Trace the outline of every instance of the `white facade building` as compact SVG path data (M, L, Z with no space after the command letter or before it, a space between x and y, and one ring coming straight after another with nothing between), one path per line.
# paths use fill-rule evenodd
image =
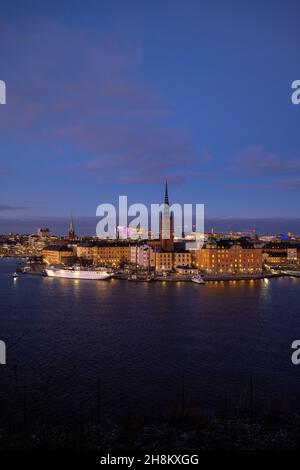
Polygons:
M155 267L155 255L154 251L150 246L145 244L146 245L137 246L133 246L131 247L130 256L130 260L131 264L137 264L138 267L146 269L149 267Z

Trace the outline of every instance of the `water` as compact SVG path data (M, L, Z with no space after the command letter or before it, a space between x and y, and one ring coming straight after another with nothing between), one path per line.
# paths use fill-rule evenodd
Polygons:
M95 421L98 405L104 419L172 412L180 408L184 383L186 409L214 411L225 408L247 407L249 403L249 377L252 372L255 403L257 407L294 409L298 407L297 397L300 389L300 368L291 364L291 342L300 337L299 291L300 279L280 278L271 280L212 283L201 286L191 283L137 283L113 280L106 282L81 281L25 276L14 281L9 275L15 270L16 260L0 260L0 338L7 343L7 366L0 366L0 421L12 422L22 420L25 412L28 420L74 420ZM100 379L100 395L96 390Z

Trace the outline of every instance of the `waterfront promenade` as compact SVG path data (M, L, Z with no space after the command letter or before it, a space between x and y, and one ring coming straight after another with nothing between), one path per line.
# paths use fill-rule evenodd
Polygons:
M217 274L211 275L213 274L202 273L203 277L206 282L227 281L257 280L284 276L284 274L280 272L277 273L263 272L258 274L237 274L231 275ZM150 280L152 282L191 282L192 275L180 275L176 273L170 273L163 275L152 273ZM137 282L150 282L147 278L147 273L138 273L135 278L129 275L129 272L125 270L121 271L120 270L114 274L113 278L124 281ZM30 264L24 273L24 274L31 275L44 275L44 265L40 264Z

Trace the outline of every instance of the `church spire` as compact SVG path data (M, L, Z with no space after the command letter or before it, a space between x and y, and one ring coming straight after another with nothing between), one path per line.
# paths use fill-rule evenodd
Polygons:
M167 205L169 205L168 191L168 187L167 182L166 180L165 187L165 194L164 203Z
M165 193L163 209L160 214L160 240L161 250L167 252L174 252L174 225L173 214L170 210L168 192L168 185L166 180L165 187Z
M74 227L73 218L71 215L69 230L73 232L74 232Z
M73 220L73 217L71 216L70 224L69 229L69 238L70 240L74 240L75 238L75 232Z

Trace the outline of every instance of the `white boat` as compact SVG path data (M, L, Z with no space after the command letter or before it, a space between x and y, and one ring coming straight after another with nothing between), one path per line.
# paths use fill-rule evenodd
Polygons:
M192 282L199 284L205 284L205 281L203 277L201 276L203 275L198 274L197 275L193 275L191 279Z
M286 270L282 271L285 275L291 276L300 277L300 270Z
M51 266L45 269L46 275L50 277L65 278L73 279L96 280L105 280L110 278L113 274L109 272L104 268L88 269L77 266L69 267L71 268L65 267L59 267Z

